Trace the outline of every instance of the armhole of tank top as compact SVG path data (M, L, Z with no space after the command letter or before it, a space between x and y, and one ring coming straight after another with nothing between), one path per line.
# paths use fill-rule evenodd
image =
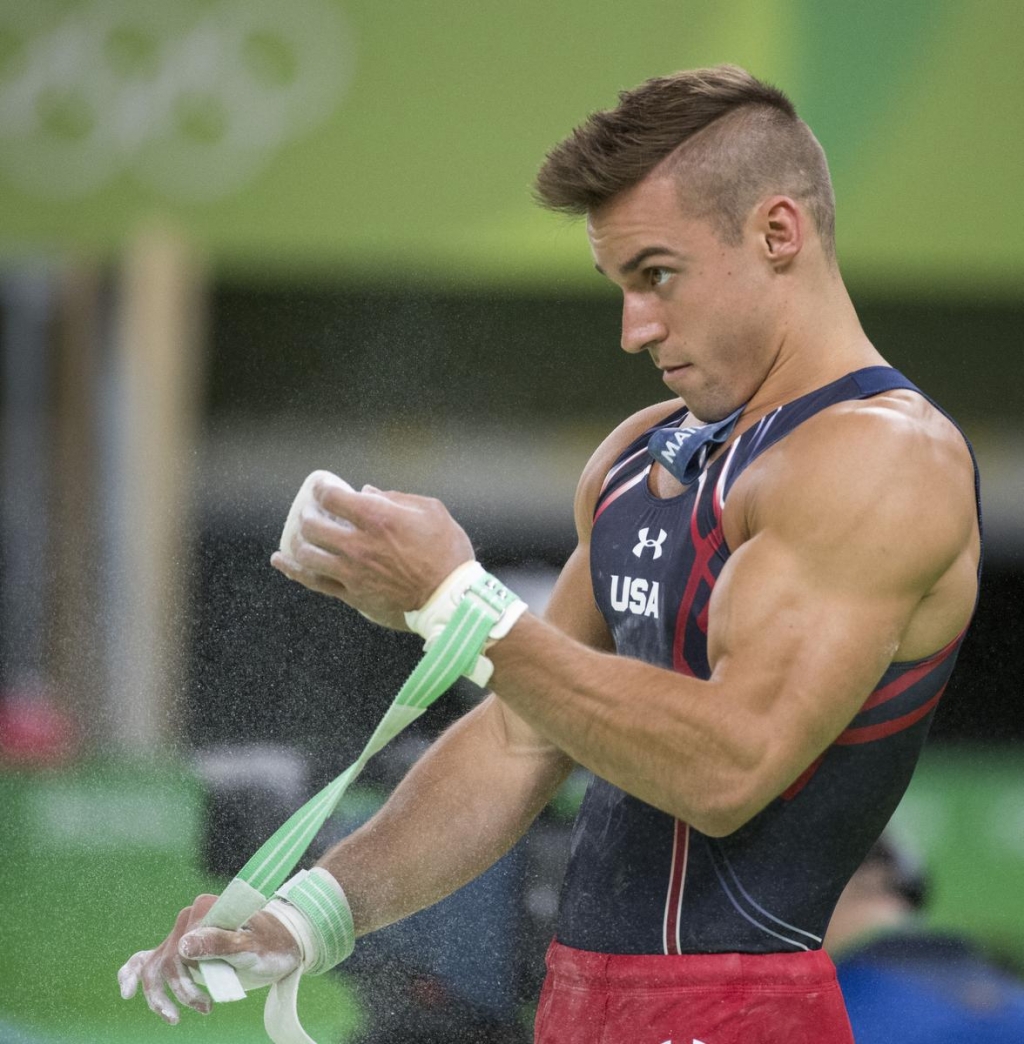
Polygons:
M685 406L672 411L657 423L649 426L627 444L604 474L592 513L592 518L598 513L616 475L632 460L644 452L652 434L659 429L679 422L690 412Z

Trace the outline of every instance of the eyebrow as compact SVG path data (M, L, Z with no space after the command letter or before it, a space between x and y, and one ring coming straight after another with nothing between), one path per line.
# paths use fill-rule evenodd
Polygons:
M641 249L620 267L620 274L624 276L634 273L650 257L658 255L667 255L682 261L682 255L667 247L656 245ZM600 266L595 264L596 270L602 275L606 274Z

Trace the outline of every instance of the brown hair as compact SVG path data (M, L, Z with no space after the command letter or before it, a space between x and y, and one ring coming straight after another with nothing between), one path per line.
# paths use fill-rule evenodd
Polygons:
M641 181L665 160L679 181L681 206L711 220L724 241L737 243L750 209L767 195L777 192L806 203L828 256L834 255L834 197L824 151L785 93L733 65L720 65L651 79L620 94L616 108L595 113L548 153L535 182L537 202L549 209L576 215L584 214Z

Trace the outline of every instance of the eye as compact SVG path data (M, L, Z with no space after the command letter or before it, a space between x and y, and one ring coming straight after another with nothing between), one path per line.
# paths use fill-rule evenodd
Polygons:
M664 285L668 280L672 274L671 270L663 267L655 266L646 269L645 273L647 277L648 282L651 287L658 287Z

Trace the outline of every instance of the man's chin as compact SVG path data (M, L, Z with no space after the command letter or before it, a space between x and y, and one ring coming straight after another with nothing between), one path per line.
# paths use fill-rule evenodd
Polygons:
M718 400L708 401L698 394L686 394L678 393L683 400L691 416L703 424L710 424L723 420L728 417L742 404L738 402L721 404Z
M691 415L704 424L714 423L726 419L747 400L739 399L721 389L717 392L696 386L691 383L689 387L683 387L684 382L679 382L679 386L673 388L686 405Z

